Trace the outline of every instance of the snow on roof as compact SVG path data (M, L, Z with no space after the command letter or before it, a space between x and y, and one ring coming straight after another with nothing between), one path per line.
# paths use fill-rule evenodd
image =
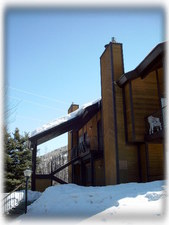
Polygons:
M101 98L100 98L96 100L85 104L83 105L78 109L73 112L55 120L43 125L42 127L36 129L32 132L31 133L30 137L32 137L36 135L52 128L59 125L76 117L82 115L85 109L90 106L100 102Z

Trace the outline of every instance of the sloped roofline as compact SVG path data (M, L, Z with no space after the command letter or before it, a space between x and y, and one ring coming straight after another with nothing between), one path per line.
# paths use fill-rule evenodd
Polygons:
M164 53L165 49L165 42L158 44L143 60L135 69L123 74L119 79L120 80L116 81L117 85L120 87L122 87L129 81L137 78L140 77L143 79L146 75L154 69L154 64L156 64L156 68L162 66L163 62Z
M44 125L40 128L36 129L31 135L29 138L29 140L33 143L37 142L37 145L41 144L54 138L60 135L69 131L79 129L86 123L100 110L101 106L101 98L93 102L85 104L85 105L71 113L50 123Z

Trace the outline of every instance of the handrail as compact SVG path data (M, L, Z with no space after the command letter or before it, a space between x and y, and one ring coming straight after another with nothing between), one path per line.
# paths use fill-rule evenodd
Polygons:
M19 185L12 191L8 194L2 199L3 203L3 205L4 213L8 213L11 209L16 207L16 201L17 199L17 203L21 201L22 199L22 197L20 193L19 194L19 198L15 198L15 193L19 188L23 186L24 183L22 183ZM14 194L14 199L12 196L13 192Z
M3 200L13 193L20 188L23 184L22 182L21 184L16 187L16 188L3 198Z
M59 172L70 165L74 162L78 160L79 160L80 157L79 156L69 161L65 164L64 164L58 168L54 171L51 172L51 174L52 176L57 173Z
M164 109L168 107L166 106L163 107L159 110L152 113L146 116L145 119L146 119L150 116L156 116L157 114L161 114L161 111L162 113Z

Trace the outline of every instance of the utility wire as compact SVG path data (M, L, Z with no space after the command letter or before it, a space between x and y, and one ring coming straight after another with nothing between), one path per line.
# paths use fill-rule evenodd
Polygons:
M39 122L45 123L45 121L40 119L35 118L27 116L18 115L15 117L24 118L22 119L27 119Z
M66 104L70 104L64 101L57 100L54 98L50 98L46 96L41 95L28 91L27 91L13 87L9 86L7 87L15 91L24 93L30 95L42 98L48 100L63 104L68 105Z
M51 107L47 105L42 104L27 100L21 99L17 97L9 96L9 97L20 101L21 102L25 102L35 105L43 107L54 110L58 111L65 112L65 110L60 109L52 107Z

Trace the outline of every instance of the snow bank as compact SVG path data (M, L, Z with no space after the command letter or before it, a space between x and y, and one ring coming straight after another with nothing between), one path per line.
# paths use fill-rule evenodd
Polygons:
M97 100L95 100L95 101L84 104L83 106L73 112L55 120L46 124L41 127L36 129L32 132L31 131L31 136L29 137L32 137L38 134L54 127L74 118L81 115L82 113L83 115L84 110L88 107L97 103L101 100L101 98Z
M42 194L41 192L34 191L28 190L28 194L27 198L28 196L28 201L32 202L33 201L37 200ZM24 199L25 197L25 196L24 194ZM25 192L23 193L25 194Z
M109 219L109 220L114 219L118 214L120 217L138 215L143 216L150 216L159 217L163 215L163 209L164 201L166 198L165 185L165 181L154 181L156 182L142 183L132 183L106 186L102 187L84 187L73 184L58 185L47 188L40 198L36 200L33 204L28 207L28 211L27 215L23 215L18 219L22 221L26 218L44 218L71 219L75 219L78 221L87 221L91 222L95 220L103 221Z

